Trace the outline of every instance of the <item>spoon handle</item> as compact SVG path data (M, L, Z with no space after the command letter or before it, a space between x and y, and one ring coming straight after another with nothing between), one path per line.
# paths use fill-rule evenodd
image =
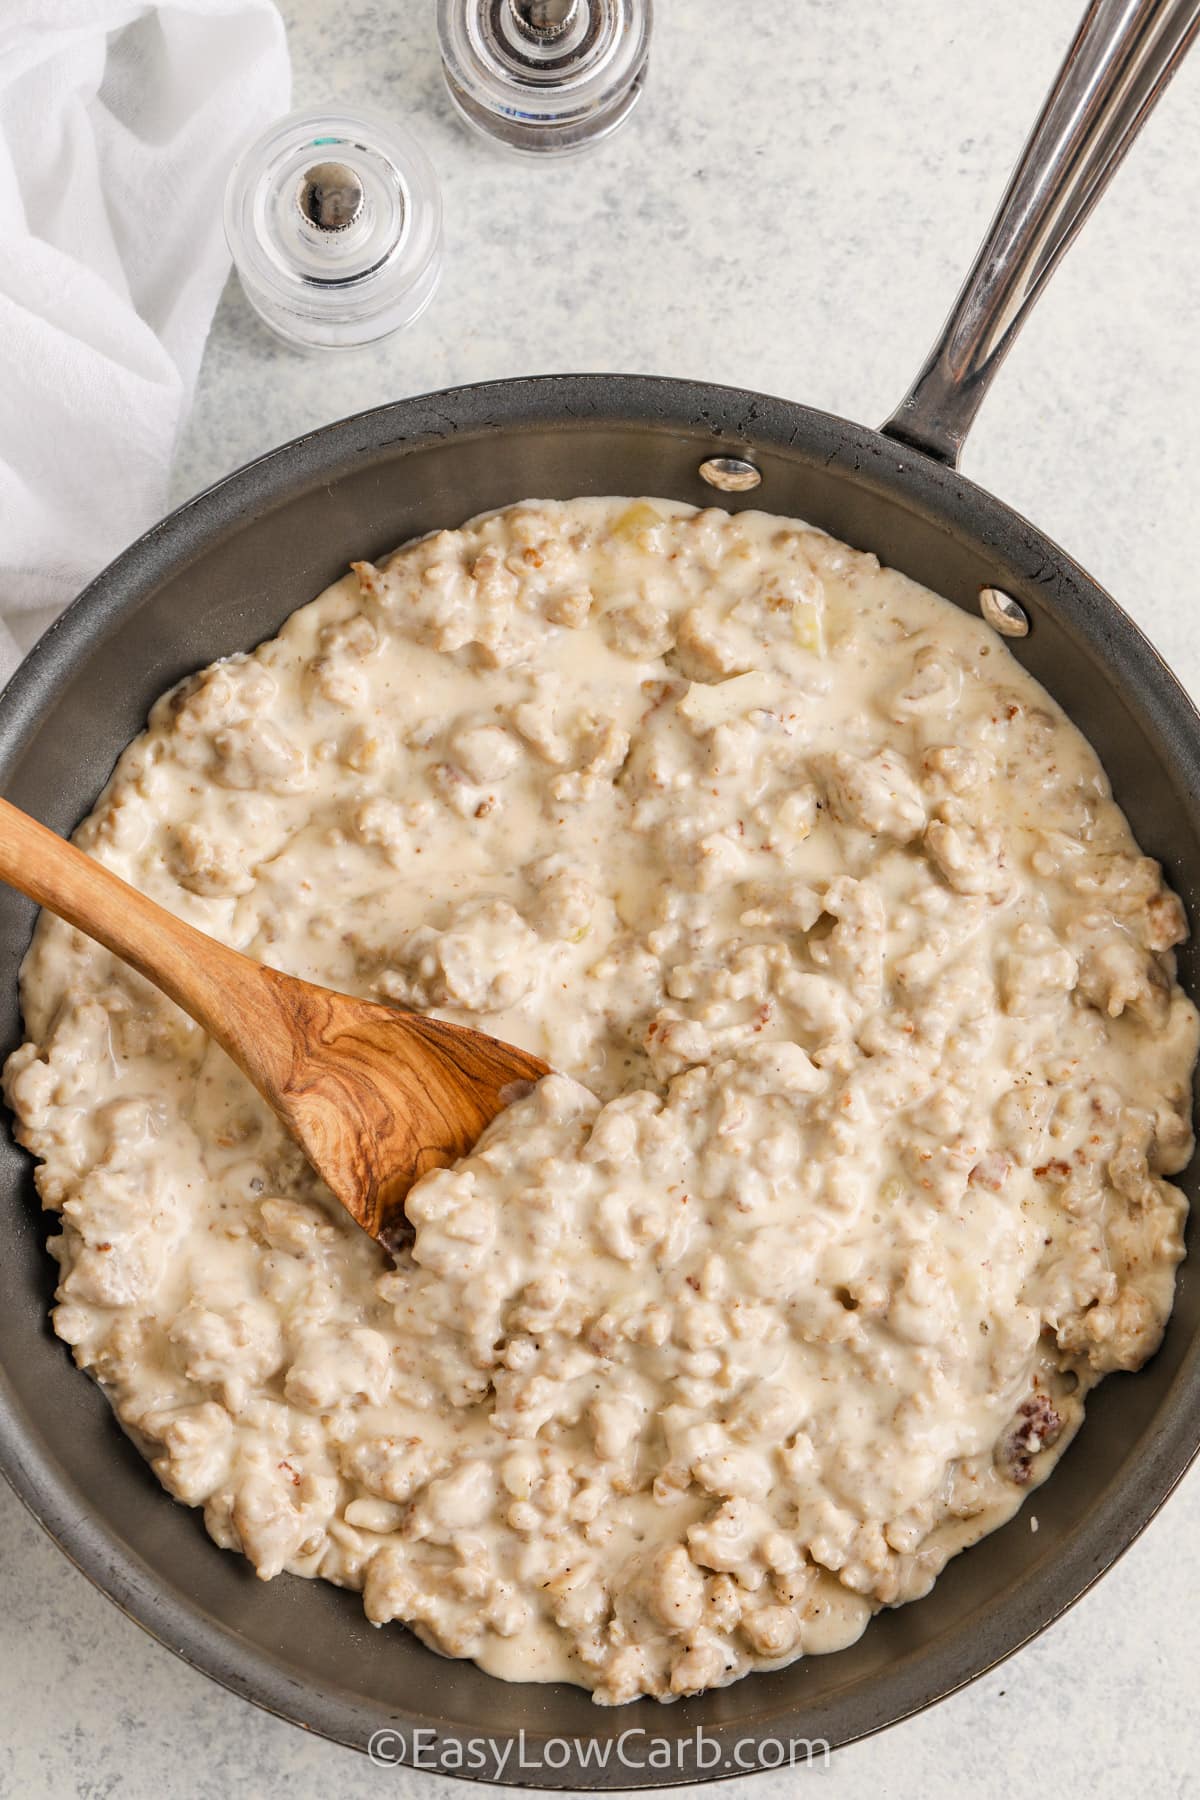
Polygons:
M276 1004L267 978L273 972L181 921L95 860L5 800L0 798L0 878L121 958L171 998L213 1037L255 1079L247 1063L246 1034L239 1010Z
M213 1038L271 1105L335 1195L363 1228L392 1248L412 1235L404 1213L404 1198L416 1178L465 1154L499 1111L549 1070L540 1059L462 1026L361 1001L284 974L231 949L175 917L83 852L0 798L0 878L92 938L130 965L174 1001Z

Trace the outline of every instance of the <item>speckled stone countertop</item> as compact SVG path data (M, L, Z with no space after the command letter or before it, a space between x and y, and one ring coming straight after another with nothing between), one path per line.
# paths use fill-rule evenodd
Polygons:
M430 0L287 0L298 103L368 104L410 119L444 178L449 249L443 288L426 317L403 338L340 358L303 359L268 338L231 287L217 320L175 477L179 499L298 431L396 396L483 378L565 369L653 371L754 387L876 423L893 407L937 328L1072 29L1083 0L791 0L779 6L676 0L662 2L647 96L625 135L571 164L533 167L500 157L461 133L440 90ZM1044 300L985 409L967 459L970 474L1038 521L1117 596L1200 694L1200 622L1193 538L1200 473L1200 51L1195 52ZM1200 1474L1193 1473L1128 1557L1071 1614L1009 1663L927 1714L833 1757L829 1770L759 1775L724 1787L729 1800L785 1800L806 1778L826 1800L887 1796L1001 1800L1035 1789L1098 1800L1136 1790L1162 1800L1194 1791L1200 1740L1193 1671L1200 1657ZM0 1487L0 1796L135 1800L412 1795L415 1800L466 1800L478 1787L368 1762L258 1713L186 1668L96 1594Z

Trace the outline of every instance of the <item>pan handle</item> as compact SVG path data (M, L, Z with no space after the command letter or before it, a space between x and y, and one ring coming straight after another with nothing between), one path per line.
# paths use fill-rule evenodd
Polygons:
M1037 297L1110 179L1200 27L1200 0L1092 0L945 326L908 394L882 428L886 435L956 468L962 446L992 379Z

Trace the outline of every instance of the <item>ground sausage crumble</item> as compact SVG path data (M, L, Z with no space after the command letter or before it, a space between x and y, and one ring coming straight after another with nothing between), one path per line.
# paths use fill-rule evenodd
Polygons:
M46 1206L62 1216L56 1325L167 1487L266 1579L286 1570L360 1590L372 1621L403 1621L433 1648L509 1678L573 1680L605 1703L688 1694L854 1640L874 1610L924 1595L949 1557L1007 1519L1070 1441L1091 1385L1153 1353L1171 1307L1186 1202L1169 1180L1189 1160L1197 1014L1174 980L1183 909L1134 842L1091 749L987 627L865 556L795 522L649 500L525 504L360 565L259 648L189 678L159 702L78 837L94 856L193 924L287 972L482 1027L542 1055L558 1071L500 1118L470 1157L412 1190L413 1245L394 1264L341 1213L254 1092L196 1027L126 967L62 923L43 918L22 974L28 1042L9 1059L4 1082Z

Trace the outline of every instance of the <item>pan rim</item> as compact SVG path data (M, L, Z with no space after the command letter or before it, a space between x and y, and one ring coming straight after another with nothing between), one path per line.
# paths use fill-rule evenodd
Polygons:
M558 424L580 431L610 425L708 436L723 449L823 450L863 484L944 518L951 495L970 506L975 532L1018 535L1051 605L1061 605L1100 659L1121 661L1152 696L1164 735L1189 786L1200 791L1200 715L1183 687L1134 622L1069 556L1017 512L957 472L873 430L812 408L740 389L670 377L582 374L520 377L449 389L388 403L306 432L225 476L168 514L103 570L38 640L0 695L0 783L11 779L65 671L83 665L109 629L170 574L179 572L226 532L249 528L274 507L364 455L403 441L416 451L450 438ZM1146 1433L1097 1506L1085 1512L1049 1573L1035 1567L988 1609L989 1631L976 1635L967 1619L938 1641L818 1705L830 1717L829 1746L838 1749L921 1711L993 1668L1064 1614L1139 1536L1194 1460L1200 1438L1200 1345L1191 1345ZM152 1575L130 1547L115 1539L47 1451L0 1369L0 1471L62 1551L123 1612L194 1668L270 1713L360 1751L385 1719L373 1702L310 1685L300 1692L285 1668ZM736 1777L768 1764L678 1772L644 1781L588 1781L593 1771L572 1766L525 1785L564 1790L591 1785L617 1792ZM705 1727L708 1737L732 1741L805 1733L807 1714L790 1706L760 1723ZM494 1780L486 1772L421 1765L465 1779ZM673 1708L663 1714L663 1737L674 1736ZM406 1729L426 1722L405 1713Z

